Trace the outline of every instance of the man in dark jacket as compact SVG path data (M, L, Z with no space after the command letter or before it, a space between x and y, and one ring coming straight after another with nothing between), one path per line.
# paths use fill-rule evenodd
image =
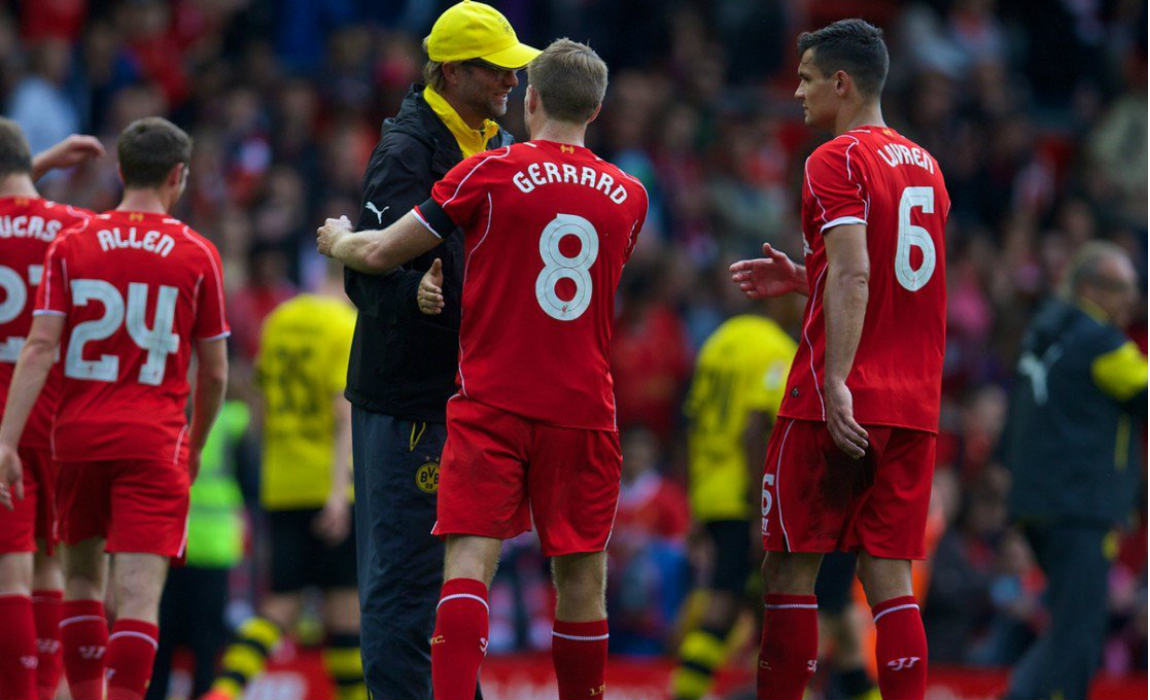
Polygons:
M1050 302L1037 314L1025 336L1003 453L1013 475L1010 508L1030 543L1048 581L1046 597L1052 623L1015 669L1008 698L1086 698L1090 679L1099 662L1105 633L1108 571L1113 548L1112 528L1125 522L1132 511L1142 469L1137 464L1147 403L1147 357L1122 333L1137 299L1137 276L1125 251L1110 243L1094 242L1085 245L1068 267L1062 298Z
M457 232L432 251L397 271L379 277L346 270L345 289L359 311L351 352L346 394L353 407L353 450L358 577L362 617L362 652L366 683L375 698L430 698L430 640L442 577L443 543L429 533L435 521L438 465L445 438L445 404L455 390L463 258L463 237ZM466 1L450 7L438 18L424 44L430 59L424 69L425 86L413 86L395 117L386 120L364 177L362 210L356 229L382 229L428 197L433 184L465 157L513 142L493 119L506 113L508 94L518 83L516 73L540 52L520 43L507 20L490 5ZM442 288L443 311L436 315L423 315L417 297L421 281Z

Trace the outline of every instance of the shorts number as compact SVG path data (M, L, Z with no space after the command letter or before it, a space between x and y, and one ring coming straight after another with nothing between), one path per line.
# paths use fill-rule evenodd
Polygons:
M775 474L765 473L763 478L762 493L762 504L761 509L764 520L764 530L766 526L765 518L766 519L773 505L773 497L769 489L774 487L775 481Z
M65 375L72 378L111 382L116 381L119 373L119 357L105 353L97 360L83 360L83 346L89 341L106 339L115 333L125 321L125 301L115 286L103 280L79 279L71 282L72 301L75 306L85 306L94 299L104 305L104 314L99 318L77 324L72 332L65 360ZM137 346L148 351L147 359L140 368L138 379L141 384L158 385L162 383L166 367L167 355L179 351L179 335L172 332L178 289L162 284L158 289L153 326L148 329L145 319L149 289L145 283L130 283L126 307L127 331Z
M5 324L15 319L23 312L28 296L28 287L40 285L43 269L43 265L29 265L27 269L28 275L28 284L26 285L23 278L12 268L0 265L0 288L4 289L5 299L0 306L0 324ZM0 342L0 362L15 363L26 339L19 336L11 336Z
M895 264L896 277L899 284L909 291L914 292L925 286L932 277L936 264L936 250L930 234L926 229L911 223L911 209L918 208L928 214L934 212L934 192L932 187L908 187L903 191L899 206L899 218ZM922 252L922 262L918 268L912 268L910 255L912 247L918 247Z
M538 302L543 311L553 318L562 321L572 321L581 316L590 305L592 293L592 281L589 270L597 258L599 245L597 232L591 222L580 216L568 214L558 214L544 229L540 238L539 247L544 266L536 280L536 294ZM560 249L560 241L567 236L575 236L581 243L580 251L574 256L565 256ZM564 301L557 295L557 285L560 279L571 279L576 287L572 300Z

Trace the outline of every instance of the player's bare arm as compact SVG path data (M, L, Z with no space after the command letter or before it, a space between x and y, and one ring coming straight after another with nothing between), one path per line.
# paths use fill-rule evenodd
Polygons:
M53 364L64 326L65 317L57 314L43 314L35 316L14 371L0 428L0 487L0 503L11 510L13 506L13 496L23 500L22 468L17 452L19 440L29 416Z
M332 398L332 408L335 421L333 446L332 479L330 491L324 506L317 515L312 525L314 532L331 546L339 545L350 533L351 517L348 495L352 474L350 457L352 448L351 417L351 405L341 392Z
M338 260L346 266L360 272L376 274L385 272L430 250L440 243L441 239L427 228L413 213L409 212L385 229L353 232L350 220L345 215L337 219L329 218L317 231L317 248L320 253Z
M825 394L827 427L837 446L856 460L864 455L868 444L868 433L854 420L852 396L846 382L854 361L866 314L870 265L866 244L866 227L861 224L847 224L830 229L823 233L827 256L827 276L823 305L826 321Z
M729 267L732 281L737 284L747 297L753 299L761 299L780 296L792 292L796 292L805 295L809 294L805 266L795 263L784 253L775 249L768 243L764 243L762 249L765 257L761 258L737 261Z
M201 451L225 397L228 373L228 363L225 337L208 340L199 340L196 346L197 364L191 427L189 433L189 472L193 481L198 473Z
M51 170L73 167L93 158L105 156L105 150L100 140L93 136L73 134L62 141L33 156L32 171L32 179L37 180Z

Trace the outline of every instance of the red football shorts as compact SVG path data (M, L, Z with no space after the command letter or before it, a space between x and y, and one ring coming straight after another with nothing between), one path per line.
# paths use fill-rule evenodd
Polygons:
M456 395L447 405L447 439L443 452L438 491L437 520L432 532L436 535L461 534L507 539L531 529L533 519L546 557L604 550L609 539L618 503L622 459L617 432L558 427L531 420Z
M23 552L37 551L37 538L44 541L47 553L52 553L57 541L55 489L57 466L52 460L49 449L32 449L20 447L18 452L23 468L24 499L18 501L13 494L14 509L10 511L0 505L0 554Z
M900 559L922 559L925 555L923 539L931 492L936 435L923 431L882 426L866 426L870 445L863 459L855 460L843 453L834 443L824 423L780 418L774 427L769 442L762 487L763 542L765 550L818 553L861 550L878 557Z
M93 537L106 538L106 551L155 554L168 557L181 557L186 546L190 480L186 465L169 460L129 460L65 462L60 465L57 491L61 541L71 545Z

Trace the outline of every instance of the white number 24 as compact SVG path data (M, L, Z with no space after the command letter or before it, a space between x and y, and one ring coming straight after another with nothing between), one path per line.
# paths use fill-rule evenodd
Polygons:
M79 279L71 281L72 303L76 306L85 306L92 301L99 301L104 307L104 314L99 318L79 323L73 329L65 360L65 375L71 378L110 382L116 381L119 373L119 357L105 353L96 360L83 360L83 346L90 341L106 339L115 333L125 321L130 336L137 346L148 352L147 359L140 369L138 379L141 384L158 385L162 383L166 367L167 355L178 351L180 338L173 330L178 289L167 285L158 286L153 327L148 329L145 319L149 289L147 284L134 282L129 284L126 304L118 289L107 281L94 279Z

